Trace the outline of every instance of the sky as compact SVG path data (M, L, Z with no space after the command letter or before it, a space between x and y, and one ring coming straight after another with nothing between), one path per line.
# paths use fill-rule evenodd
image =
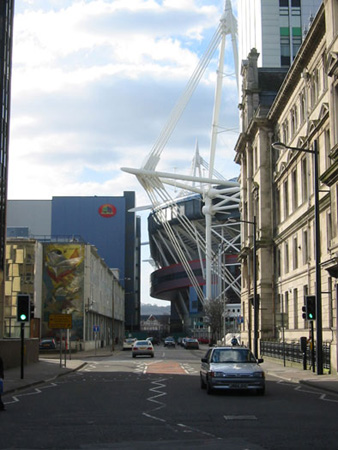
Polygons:
M224 7L224 0L15 0L11 106L8 199L50 199L54 196L122 196L124 191L136 191L136 206L148 205L150 200L135 176L121 171L121 167L140 168L167 122L170 114L209 43L219 23ZM188 174L197 142L201 156L208 162L216 75L217 54L215 55L161 156L158 170ZM227 37L223 87L223 96L220 122L225 131L219 134L216 161L217 170L227 179L239 176L239 167L234 161L234 146L239 134L238 98L230 37ZM154 300L149 295L149 276L153 268L146 262L142 262L142 302L166 306L167 302ZM148 242L146 218L150 212L142 212L142 243ZM142 260L149 259L148 245L142 245ZM237 1L232 0L235 16Z

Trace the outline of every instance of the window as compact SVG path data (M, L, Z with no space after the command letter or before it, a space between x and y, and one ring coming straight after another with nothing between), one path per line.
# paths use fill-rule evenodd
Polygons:
M296 287L293 291L293 301L294 319L294 329L297 329L298 327L298 291Z
M280 277L281 275L281 252L279 248L277 250L277 260L276 262L277 266L276 270L277 268L277 276Z
M312 99L311 97L312 104L312 108L315 105L318 99L319 91L319 86L318 71L319 70L315 69L312 75L311 84Z
M286 67L290 66L291 59L290 50L290 37L288 36L282 36L282 34L280 39L281 55L281 65L282 67Z
M293 137L296 131L295 122L294 111L292 108L291 113L291 136Z
M281 194L280 189L277 189L276 196L276 206L275 204L276 212L276 223L278 224L280 223L281 213L280 209L281 207ZM337 190L337 194L338 196L338 192Z
M302 37L301 22L301 12L299 2L293 1L291 5L291 19L292 41L292 60L294 59L296 55L301 44Z
M287 241L284 245L284 267L286 275L288 272L289 274L289 247Z
M308 234L307 230L304 230L303 233L302 245L303 249L303 263L304 265L308 263L309 256L308 245Z
M332 232L332 225L331 216L331 212L328 212L326 216L326 220L327 236L327 249L329 249L331 248Z
M284 219L286 219L288 217L289 213L289 199L288 190L289 192L288 184L288 180L286 180L283 185L284 206Z
M331 165L331 159L329 155L330 155L331 146L330 141L330 131L331 130L327 129L324 134L324 138L325 154L325 169L328 169Z
M298 267L298 240L296 235L293 240L293 269L297 269Z
M304 202L308 200L309 193L308 190L308 174L307 159L308 158L304 157L301 162L301 173L302 181L301 179L302 187L302 202Z
M292 182L292 209L294 212L297 208L298 204L298 194L297 175L297 169L294 169L291 176Z
M292 114L293 122L293 134L295 134L298 128L298 113L297 106L294 106Z
M323 91L326 91L328 86L327 87L327 82L326 65L326 55L327 54L323 53L322 58L322 77Z
M300 95L300 115L299 120L300 118L300 123L303 123L305 119L306 111L305 94L304 90Z
M284 320L284 326L285 328L289 328L289 308L289 293L290 292L286 291L284 297L284 317L283 322Z

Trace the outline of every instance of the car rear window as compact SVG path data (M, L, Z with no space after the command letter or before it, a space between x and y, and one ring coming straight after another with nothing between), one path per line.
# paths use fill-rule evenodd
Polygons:
M149 341L137 341L136 344L138 345L142 345L147 346L151 344Z

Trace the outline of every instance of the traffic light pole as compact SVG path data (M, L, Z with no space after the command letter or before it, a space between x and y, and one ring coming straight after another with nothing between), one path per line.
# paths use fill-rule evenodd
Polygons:
M311 351L312 367L312 371L315 372L316 361L315 360L314 342L314 325L313 321L310 322L311 342Z
M21 324L21 379L25 378L24 377L24 330L25 324L23 321Z

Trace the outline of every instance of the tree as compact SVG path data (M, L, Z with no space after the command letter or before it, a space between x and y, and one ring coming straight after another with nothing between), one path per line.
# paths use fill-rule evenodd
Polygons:
M223 316L224 308L225 304L224 299L218 298L217 299L209 300L205 303L204 308L205 315L208 321L211 331L212 339L211 337L212 344L216 342L220 337L222 333L223 323Z

